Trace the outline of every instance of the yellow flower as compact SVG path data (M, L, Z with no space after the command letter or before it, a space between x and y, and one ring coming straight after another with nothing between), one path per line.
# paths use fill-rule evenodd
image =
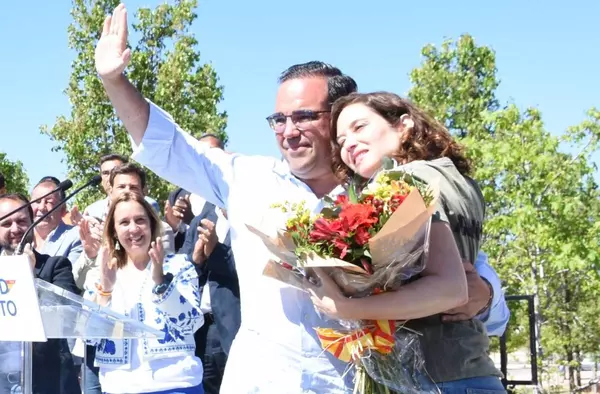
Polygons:
M304 201L297 203L296 202L292 203L286 201L283 203L279 203L271 205L272 208L279 208L283 212L289 214L286 224L287 228L292 228L299 225L303 225L308 226L316 218L313 218L310 210L306 208L306 205Z

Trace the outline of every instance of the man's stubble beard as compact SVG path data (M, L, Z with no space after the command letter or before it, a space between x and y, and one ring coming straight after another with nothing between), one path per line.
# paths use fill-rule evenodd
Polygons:
M2 242L0 242L0 249L1 249L6 253L10 255L14 254L16 250L18 247L18 242L13 248L13 245ZM30 232L23 242L25 246L28 243L33 243L33 232Z

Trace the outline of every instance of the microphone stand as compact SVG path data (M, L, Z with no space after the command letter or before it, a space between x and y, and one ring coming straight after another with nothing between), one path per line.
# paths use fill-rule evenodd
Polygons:
M61 190L65 191L72 187L72 182L69 180L65 180L67 181L62 182L54 189L48 193L42 196L35 200L31 201L27 204L23 205L16 209L1 217L0 216L0 221L1 221L9 217L20 210L25 208L29 206L35 202L40 200L48 196Z

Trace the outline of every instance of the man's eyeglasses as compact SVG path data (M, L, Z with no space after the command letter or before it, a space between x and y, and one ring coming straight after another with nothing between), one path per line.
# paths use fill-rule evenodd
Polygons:
M304 126L308 125L308 123L318 119L319 115L323 113L328 113L332 111L329 111L298 110L297 110L288 115L285 115L281 113L276 113L271 115L266 118L268 122L270 127L277 133L283 133L285 129L287 121L287 118L290 118L293 124L297 127L301 128Z

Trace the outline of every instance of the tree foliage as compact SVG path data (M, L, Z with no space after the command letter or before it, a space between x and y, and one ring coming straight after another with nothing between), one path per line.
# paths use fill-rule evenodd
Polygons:
M219 135L225 141L226 113L218 111L217 106L223 96L223 89L218 83L217 74L211 65L201 63L197 40L189 30L196 17L197 0L176 0L169 4L161 4L154 9L142 8L136 12L130 35L129 45L132 49L132 58L127 70L128 77L144 96L169 112L185 130L196 136L208 133ZM66 158L69 177L79 183L83 183L99 171L99 157L109 153L119 153L130 156L131 147L127 134L112 107L96 74L94 60L95 45L100 35L104 19L118 4L119 0L73 0L72 16L73 21L68 30L70 48L76 52L69 84L65 92L70 100L72 107L70 115L58 117L53 128L42 127L42 132L47 134L56 143L54 150L63 152ZM149 196L163 201L167 196L170 185L148 170ZM79 196L78 203L83 207L101 196L99 190L87 190Z
M6 191L9 193L21 193L25 195L28 195L29 180L21 161L11 161L4 152L0 152L0 173L4 176L5 180Z
M499 82L496 78L495 55L490 48L476 45L472 37L464 35L455 42L445 42L439 50L430 45L423 48L423 65L411 73L414 86L409 95L417 105L426 108L460 138L476 168L473 176L481 185L487 205L483 247L504 282L508 294L534 294L536 301L536 343L542 366L555 363L577 368L582 354L597 354L600 347L600 334L597 330L600 312L597 301L600 290L600 246L598 240L600 225L600 194L595 177L597 169L590 156L599 149L600 127L600 112L592 108L583 122L561 133L551 133L545 128L540 111L533 108L520 109L514 104L501 108L495 94ZM528 322L522 307L510 303L513 316L508 332L509 343L512 349L522 347L527 342Z
M482 126L482 118L486 112L498 110L499 105L495 95L495 91L499 84L494 53L490 48L476 45L474 39L468 35L463 35L455 42L449 40L444 42L439 49L430 44L423 48L421 54L424 59L420 68L414 69L409 76L413 85L409 93L410 99L419 104L439 121L445 124L447 128L462 138Z

